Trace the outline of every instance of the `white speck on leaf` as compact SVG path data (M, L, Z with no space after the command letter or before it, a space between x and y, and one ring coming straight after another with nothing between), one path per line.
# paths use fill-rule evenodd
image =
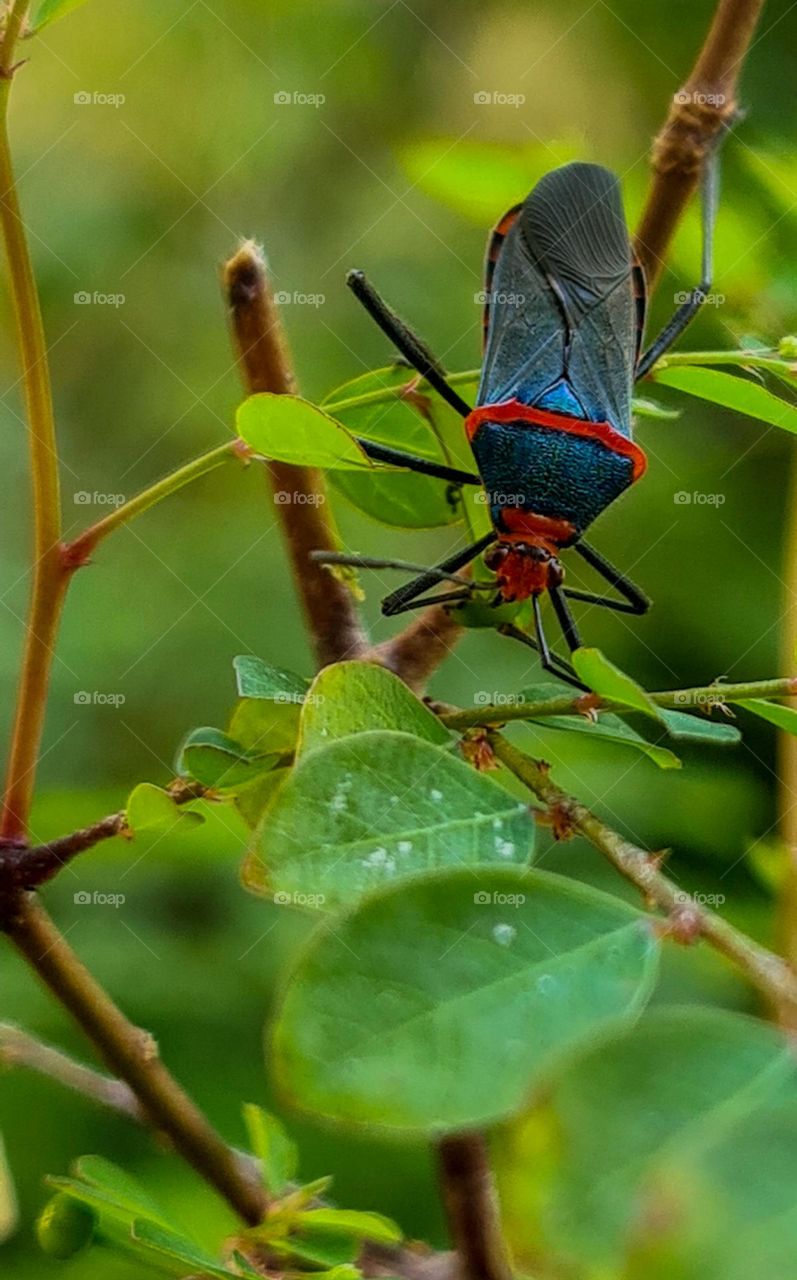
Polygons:
M499 856L503 858L511 858L515 852L515 844L511 841L505 840L500 837L495 837L495 849Z
M435 788L431 789L429 794L431 799L436 802L442 801L443 797L443 793L439 790Z
M412 841L406 840L400 840L397 844L397 852L402 855L408 855L411 851L412 853L413 845Z
M508 946L514 941L517 933L515 927L507 923L498 923L493 927L492 934L494 939L499 945Z

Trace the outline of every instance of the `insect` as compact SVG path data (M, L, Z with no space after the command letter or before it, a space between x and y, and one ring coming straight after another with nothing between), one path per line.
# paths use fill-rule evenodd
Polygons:
M523 203L510 209L490 235L486 258L483 362L476 407L471 408L447 382L444 370L421 339L390 309L361 271L349 272L348 285L401 355L463 418L478 474L452 469L364 439L359 442L371 458L460 484L483 484L491 517L492 531L390 593L381 603L387 616L435 603L455 605L470 598L473 589L456 574L482 553L498 587L492 603L531 600L534 637L511 625L500 628L538 650L544 669L583 689L571 664L551 649L543 625L541 598L547 593L569 652L582 644L568 600L577 600L631 614L643 614L651 604L643 592L583 538L588 528L645 470L647 458L632 436L632 388L680 336L705 299L711 283L713 231L717 201L718 171L716 150L705 161L702 188L702 277L651 346L643 347L646 300L645 276L633 253L617 178L602 166L574 162L544 175ZM560 553L571 548L608 584L603 595L567 587ZM429 595L428 590L453 578L459 588Z

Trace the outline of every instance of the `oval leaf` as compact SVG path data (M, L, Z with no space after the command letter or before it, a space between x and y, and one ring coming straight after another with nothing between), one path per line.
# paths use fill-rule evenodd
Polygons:
M791 706L776 703L761 699L741 699L737 704L750 712L774 725L781 730L791 734L797 734L797 709Z
M240 405L237 415L237 431L241 438L257 453L267 458L296 465L315 466L328 469L370 469L372 464L355 440L341 425L310 402L295 396L266 393L259 393L249 397Z
M178 772L187 775L206 787L221 790L237 790L256 780L259 776L270 771L280 759L279 754L258 753L247 750L241 743L219 730L211 727L202 727L191 732L181 748L177 765Z
M300 959L283 996L273 1039L277 1082L285 1095L300 1108L352 1125L375 1124L395 1129L440 1133L489 1124L518 1110L550 1060L588 1035L607 1018L633 1015L648 994L655 971L656 943L644 917L620 901L557 876L511 868L448 871L384 890L318 932Z
M279 901L307 901L309 905L354 897L369 888L439 866L526 861L533 850L534 824L529 808L511 797L505 790L441 748L404 733L371 731L344 738L304 755L264 813L259 849L268 880Z
M126 825L128 832L134 835L143 830L162 828L181 833L186 832L204 821L202 815L194 811L186 811L180 808L168 792L150 783L142 783L135 787L128 798L126 808Z
M621 703L661 721L660 710L641 687L635 681L607 659L599 649L591 647L583 647L573 651L572 658L574 667L581 680L600 696L608 700Z
M435 715L409 691L406 684L386 668L373 664L358 661L339 663L324 669L315 680L306 699L301 719L299 747L300 753L348 735L378 729L402 731L439 745L445 745L451 741L449 734Z
M507 1225L519 1267L544 1253L556 1274L621 1274L629 1278L677 1276L679 1280L725 1280L793 1274L797 1263L797 1216L793 1192L797 1169L797 1065L784 1037L769 1026L727 1012L692 1009L651 1011L636 1027L620 1031L564 1066L551 1083L549 1105L529 1117L528 1132L536 1135L537 1160L547 1168L544 1187L528 1162L528 1143L521 1127L509 1132L508 1149L498 1158L514 1197L514 1211ZM651 1254L670 1258L670 1268L621 1267L623 1259L644 1257L651 1263ZM782 1265L767 1266L769 1246L776 1241ZM550 1137L544 1155L537 1145L541 1131ZM782 1267L787 1240L791 1265ZM699 1240L692 1234L699 1217Z

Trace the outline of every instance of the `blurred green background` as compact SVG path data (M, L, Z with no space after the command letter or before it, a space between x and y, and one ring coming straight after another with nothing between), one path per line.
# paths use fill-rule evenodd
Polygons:
M495 143L531 169L562 139L622 174L631 218L645 193L647 147L696 51L713 5L686 0L640 6L631 0L433 3L429 0L300 0L127 3L93 0L31 44L14 90L12 125L21 196L42 292L59 423L66 521L73 532L181 461L225 438L239 394L218 286L218 266L244 235L264 242L278 289L291 295L283 311L302 388L312 398L388 359L386 344L343 287L346 268L360 264L454 370L479 362L481 262L487 228L509 202L474 146ZM245 651L308 674L311 664L263 475L230 468L204 479L113 537L73 584L54 676L33 832L50 838L120 807L134 782L168 780L178 743L192 725L222 723L233 698L231 657ZM245 835L225 811L194 836L96 848L46 894L58 922L130 1016L156 1034L166 1060L233 1140L242 1142L241 1101L270 1101L260 1042L276 976L309 924L242 892L236 874ZM641 622L589 613L587 636L650 688L770 676L782 669L783 553L792 447L785 433L660 392L656 398L684 409L679 420L641 424L652 465L645 480L603 517L593 540L646 587L657 607ZM674 847L674 873L728 899L726 912L767 938L772 905L746 854L751 842L771 831L776 815L774 735L760 722L747 725L744 748L689 756L681 774L659 773L642 758L547 733L536 741L563 781L649 848ZM715 288L726 300L704 312L687 339L694 349L776 339L795 327L797 167L792 136L795 14L787 0L769 4L742 85L747 115L726 147ZM42 1177L92 1150L139 1170L211 1243L232 1224L207 1190L143 1135L42 1080L12 1072L0 1079L0 1118L23 1212L20 1232L0 1250L0 1269L21 1280L57 1272L32 1244L31 1222L44 1200ZM441 1239L431 1165L425 1151L356 1139L293 1120L308 1176L334 1172L339 1199L396 1215L410 1234ZM10 723L28 582L29 512L27 466L7 295L3 293L1 477L0 661L2 730ZM433 693L464 705L537 678L526 652L489 633L470 634L434 680ZM0 1013L86 1056L80 1037L6 950L0 966ZM752 996L712 957L677 953L666 965L661 997L752 1007ZM382 529L339 501L335 511L349 545L426 561L458 543L458 530L408 534ZM674 293L697 282L697 218L685 224L654 306L653 329L672 310ZM609 886L590 852L569 845L544 860ZM93 1255L62 1268L65 1277L124 1276L122 1264ZM126 895L123 907L80 907L73 894L85 889ZM364 606L376 640L393 628L378 616L378 584ZM446 157L433 172L424 143L444 138ZM721 502L675 502L678 492L721 495ZM525 96L520 105L476 101L481 94ZM457 163L464 187L451 190Z

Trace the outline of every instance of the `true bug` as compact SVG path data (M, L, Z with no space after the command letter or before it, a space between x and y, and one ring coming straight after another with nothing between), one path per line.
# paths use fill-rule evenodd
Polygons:
M383 599L382 610L387 616L433 603L456 604L470 597L470 588L425 595L485 551L485 564L495 572L498 590L494 603L531 598L535 639L514 627L504 628L539 651L543 668L582 688L570 664L551 651L543 627L539 598L547 591L570 652L582 643L567 600L574 599L632 614L643 614L651 604L642 591L583 539L588 526L646 469L645 454L632 438L632 389L689 324L710 289L718 172L716 152L706 159L702 188L702 278L655 341L643 351L646 292L643 272L633 255L617 178L602 166L571 163L542 177L525 201L503 216L488 241L485 277L484 355L476 408L471 408L446 381L444 370L425 345L385 303L361 271L349 272L348 285L403 356L463 418L479 474L460 471L364 440L359 441L370 457L461 484L482 484L486 490L493 528L490 533L419 575ZM559 552L570 547L582 556L617 594L599 595L566 587Z

